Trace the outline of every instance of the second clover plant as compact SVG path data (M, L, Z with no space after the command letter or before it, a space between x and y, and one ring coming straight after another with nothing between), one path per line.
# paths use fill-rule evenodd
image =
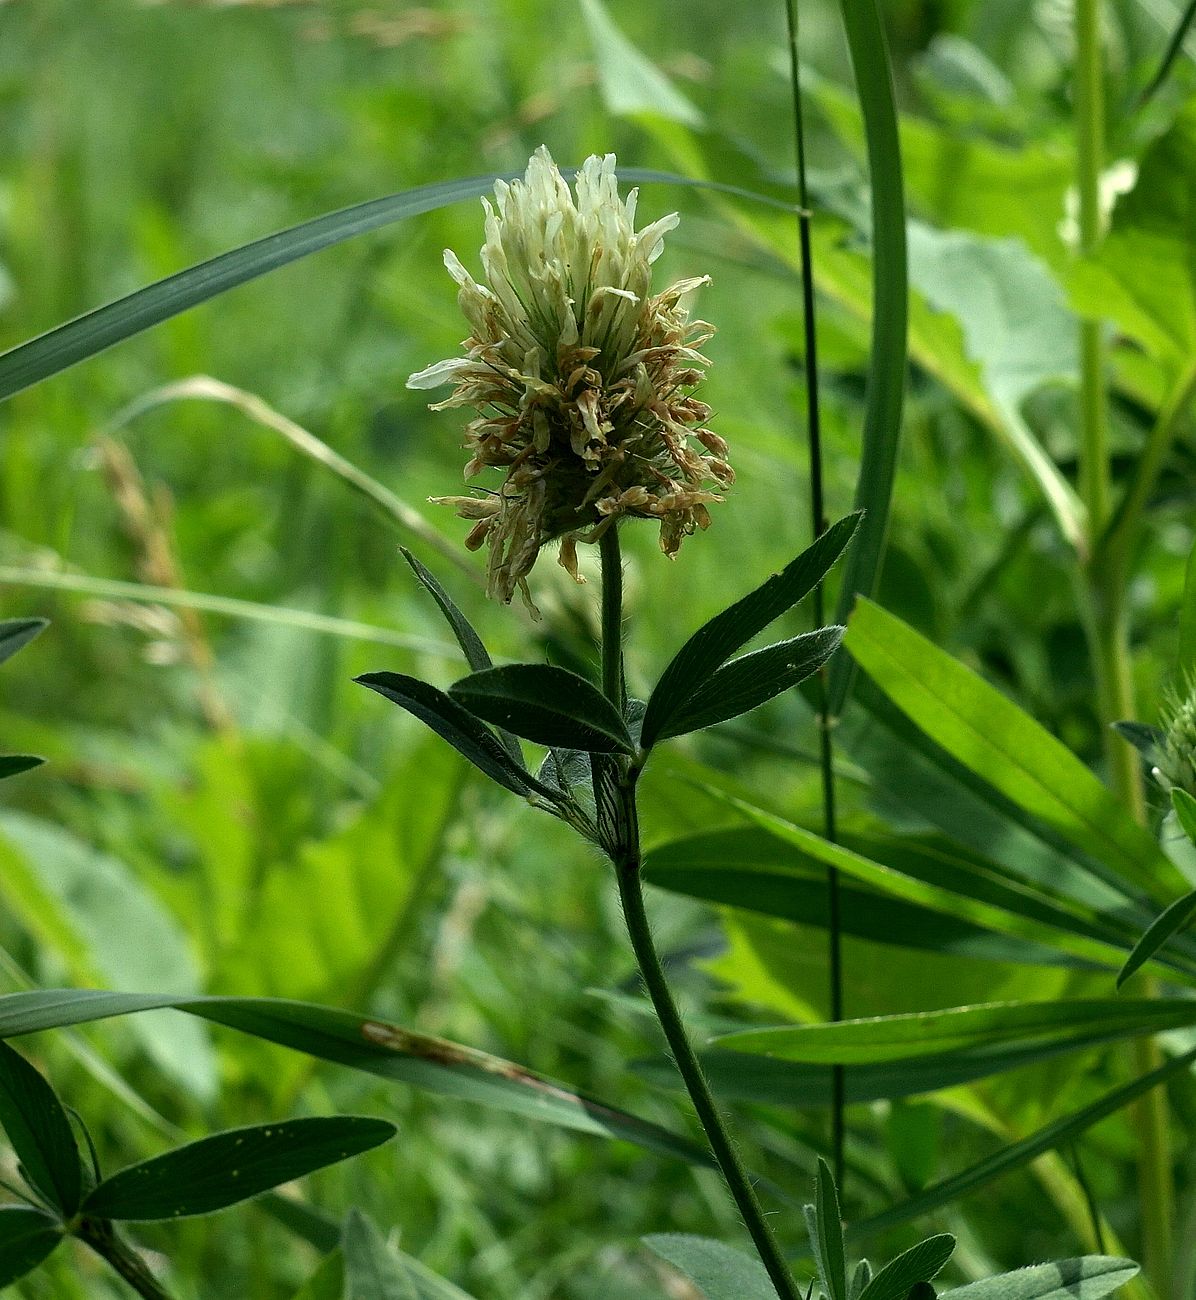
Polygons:
M446 692L415 678L386 671L358 679L419 718L500 785L564 820L605 852L614 869L630 937L647 991L711 1147L770 1280L783 1300L800 1294L716 1105L665 980L644 910L636 790L638 778L655 744L744 714L818 671L839 646L843 629L829 626L732 657L817 586L851 540L859 515L841 519L790 564L695 632L668 665L646 702L628 698L623 676L620 527L633 518L657 522L662 550L672 557L686 535L709 526L708 507L733 480L723 439L705 426L710 409L693 395L707 361L698 350L714 329L689 317L683 300L707 278L684 279L653 296L652 268L676 214L634 230L636 194L619 199L613 155L586 160L571 191L544 147L532 156L523 181L497 182L494 207L486 200L486 240L482 252L485 283L476 283L453 253L444 254L471 329L463 356L433 364L407 381L417 389L452 383L453 393L434 408L473 407L478 415L466 425L467 480L494 470L494 485L480 486L477 495L439 498L475 524L466 545L489 548L488 594L506 604L518 590L534 609L527 579L544 545L560 542L560 563L577 578L576 544L598 543L602 570L601 680L598 684L559 667L534 663L494 666L480 637L435 578L410 555L408 562L445 615L473 671ZM548 753L534 774L527 765L519 738L546 746Z

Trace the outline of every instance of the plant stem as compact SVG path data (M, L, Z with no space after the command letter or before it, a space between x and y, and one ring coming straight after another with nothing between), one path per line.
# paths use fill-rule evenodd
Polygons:
M1145 822L1146 809L1138 757L1111 729L1112 722L1135 718L1126 597L1128 568L1124 546L1118 545L1111 557L1099 546L1110 515L1111 483L1107 431L1107 409L1101 322L1087 319L1080 324L1080 490L1088 511L1089 559L1085 567L1087 631L1092 648L1098 688L1098 705L1111 785L1137 820ZM1076 71L1075 100L1080 254L1090 254L1101 238L1100 179L1104 141L1103 83L1100 0L1075 0ZM1160 1087L1144 1095L1134 1109L1134 1123L1138 1140L1138 1172L1144 1272L1162 1300L1170 1300L1173 1203L1167 1096ZM1134 1043L1135 1067L1145 1073L1162 1062L1156 1040L1143 1038ZM1140 474L1145 490L1131 492L1131 529L1153 476ZM1169 442L1169 434L1151 438L1151 447Z
M635 785L638 769L634 764L619 776L618 792L620 826L612 855L625 921L637 963L663 1032L713 1154L765 1268L781 1300L801 1300L801 1295L766 1219L748 1173L732 1141L707 1080L685 1030L653 941L642 892L640 843ZM618 706L623 702L621 557L614 525L599 539L602 568L602 660L604 693Z
M625 691L622 650L622 596L623 580L621 556L616 522L612 521L599 541L602 576L602 636L601 643L603 691L622 713L625 703Z
M796 0L786 0L799 208L797 218L802 289L812 529L814 541L826 530L828 523L825 510L817 351L814 279L798 45L798 20ZM824 837L833 844L837 841L833 738L826 668L821 668L817 675L819 743ZM829 992L830 1020L835 1021L843 1018L841 895L839 871L832 867L827 869ZM832 1170L841 1196L844 1178L845 1106L845 1073L842 1065L833 1065L831 1073L831 1132ZM822 583L814 591L815 627L825 623L825 603Z
M119 1238L111 1223L107 1221L84 1219L77 1230L77 1236L108 1263L144 1300L171 1300L170 1294L161 1287L151 1273L141 1256Z

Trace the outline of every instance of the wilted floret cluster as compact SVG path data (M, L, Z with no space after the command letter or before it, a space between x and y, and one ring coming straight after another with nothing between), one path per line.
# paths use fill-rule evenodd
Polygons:
M685 535L710 524L706 504L722 499L717 489L734 481L724 440L705 427L710 408L692 396L708 360L698 350L714 333L710 324L689 318L682 300L709 278L684 279L652 297L651 268L679 217L672 213L635 232L636 190L620 201L613 155L590 157L576 175L576 201L545 147L532 156L523 180L496 184L494 206L485 200L484 284L477 284L450 249L444 263L459 286L458 300L471 328L463 356L437 363L410 377L408 387L429 388L452 382L453 394L431 408L474 407L479 414L467 425L467 480L489 468L502 471L502 485L474 496L436 498L476 522L467 542L472 550L489 543L488 591L505 602L522 589L543 545L560 538L560 563L577 579L576 543L595 541L623 515L656 519L664 553L675 555Z

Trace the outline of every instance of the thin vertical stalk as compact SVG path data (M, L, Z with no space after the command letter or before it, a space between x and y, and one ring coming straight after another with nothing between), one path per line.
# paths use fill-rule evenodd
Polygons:
M668 984L653 940L642 891L640 842L635 786L637 769L633 766L619 777L618 849L612 854L623 913L638 967L668 1045L716 1161L764 1266L781 1300L801 1300L801 1294L766 1219L748 1173L733 1142L685 1028ZM622 658L622 588L621 559L616 530L612 524L599 540L602 569L602 669L604 694L620 707L624 697Z
M1107 562L1097 549L1110 516L1111 480L1102 325L1097 319L1080 323L1080 492L1088 512L1088 555L1098 557L1085 563L1086 628L1092 649L1098 692L1098 705L1111 785L1138 821L1145 821L1145 801L1138 758L1111 730L1112 722L1135 718L1127 602L1127 564ZM1079 250L1083 256L1093 252L1102 235L1100 184L1105 134L1100 0L1075 0L1076 77L1075 90ZM1145 1095L1135 1108L1134 1121L1138 1142L1138 1171L1144 1271L1162 1300L1172 1297L1171 1245L1174 1204L1170 1154L1168 1105L1165 1091L1161 1087ZM1155 1040L1141 1038L1133 1047L1136 1069L1145 1073L1161 1064L1161 1056Z
M825 507L817 351L815 292L800 73L796 0L786 0L799 206L797 224L803 297L803 322L812 532L815 541L828 527ZM826 668L821 668L817 676L818 725L824 837L833 844L837 838L832 721L829 715L829 694ZM832 867L827 870L829 997L831 1021L843 1019L841 895L839 871ZM831 1125L832 1170L840 1195L844 1180L845 1110L845 1074L842 1065L832 1066ZM825 621L825 600L821 582L814 590L814 626L821 627Z

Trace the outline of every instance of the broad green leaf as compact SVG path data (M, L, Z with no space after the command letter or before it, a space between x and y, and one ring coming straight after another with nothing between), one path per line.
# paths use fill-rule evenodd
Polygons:
M0 779L15 776L44 764L44 758L28 755L0 755Z
M602 0L579 0L594 53L600 88L607 110L616 115L646 112L693 127L702 126L702 114L623 34L614 23Z
M674 718L694 694L727 659L782 614L808 595L837 561L854 534L861 517L854 513L834 523L815 543L759 587L723 611L694 633L666 668L649 699L643 722L641 746L649 750L662 735L677 734L671 730Z
M1178 787L1174 787L1171 791L1171 801L1177 820L1184 832L1192 842L1196 845L1196 799L1186 791Z
M381 1233L372 1220L355 1208L348 1213L343 1234L343 1249L345 1272L345 1300L421 1300L396 1255L391 1251Z
M0 1043L0 1121L27 1181L43 1198L65 1218L70 1218L78 1208L82 1185L82 1167L70 1122L56 1094L40 1073L6 1043Z
M416 717L444 739L481 771L506 789L525 797L534 792L553 800L554 792L542 785L514 760L491 729L455 699L431 685L416 678L392 672L375 672L356 677L355 681L377 692Z
M1138 1265L1131 1260L1104 1256L1089 1256L1039 1265L984 1279L943 1293L941 1300L1099 1300L1131 1280L1139 1271Z
M759 827L741 827L713 832L665 844L649 852L644 863L644 878L653 885L695 898L821 928L828 926L829 916L824 864ZM840 887L842 932L880 944L1029 964L1074 964L1081 961L1044 943L1004 935L960 917L847 884Z
M1079 508L1075 494L1033 432L1021 411L1026 398L1046 384L1074 379L1078 364L1076 320L1068 309L1062 288L1044 265L1017 239L996 240L957 230L940 231L919 223L910 223L910 272L912 281L931 307L954 317L960 324L967 356L978 366L984 387L1002 421L1012 450L1038 485L1058 519L1072 518Z
M926 1239L895 1258L878 1273L862 1291L859 1300L907 1300L911 1288L918 1283L931 1281L940 1272L952 1255L955 1245L955 1238L949 1234L941 1234Z
M1188 678L1196 680L1196 543L1194 543L1187 562L1183 600L1180 621L1180 643L1178 661L1178 672L1181 679Z
M1118 990L1171 939L1186 928L1196 914L1196 890L1193 890L1170 905L1147 930L1132 951L1117 978Z
M1028 1045L1037 1040L1081 1038L1089 1042L1097 1035L1107 1039L1138 1036L1196 1024L1196 1002L1187 999L1099 1000L1068 999L1059 1001L994 1003L896 1015L736 1032L714 1040L718 1047L808 1063L835 1064L879 1063L998 1045Z
M303 1118L225 1131L127 1167L105 1179L85 1198L83 1209L87 1214L108 1219L142 1221L178 1218L212 1213L385 1143L398 1131L392 1123L374 1118L346 1116Z
M1128 879L1145 886L1173 885L1178 875L1147 830L1137 824L1100 780L1070 751L1006 697L896 617L863 598L852 615L844 644L875 683L919 728L963 764L1025 810Z
M635 747L617 708L592 683L565 669L549 664L517 664L480 671L453 684L449 691L453 699L484 720L506 728L524 738L545 745L578 749L593 753L633 752Z
M847 1280L842 1219L835 1182L827 1163L820 1156L815 1181L815 1203L804 1207L805 1218L819 1273L828 1300L847 1300Z
M1006 1145L992 1155L959 1173L928 1188L891 1209L853 1224L848 1232L848 1239L855 1241L917 1218L982 1188L1001 1176L1066 1143L1170 1078L1190 1069L1196 1058L1195 1048L1130 1082L1113 1090L1097 1101L1045 1126L1025 1139Z
M0 1039L169 1006L318 1058L423 1089L583 1132L626 1140L695 1165L710 1166L710 1157L703 1147L649 1122L588 1097L524 1067L449 1041L407 1031L401 1027L329 1007L269 998L197 997L60 989L17 993L0 997Z
M100 851L61 827L15 811L0 812L0 898L31 935L61 956L74 983L173 989L184 995L198 991L200 976L190 940L177 919L129 866L114 856ZM132 1026L150 1058L191 1094L206 1102L216 1092L216 1065L205 1026L175 1018L153 1017Z
M654 1234L643 1238L643 1242L655 1253L688 1277L709 1300L776 1300L776 1292L763 1266L759 1261L717 1240L685 1234Z
M871 334L862 439L854 505L865 512L859 536L846 561L835 621L844 624L857 594L872 595L877 585L885 544L901 428L908 349L909 294L902 153L885 22L877 0L842 0L840 5L863 123L871 189L871 261L872 281ZM851 689L855 666L843 655L830 666L827 707L831 718L840 714Z
M48 624L46 620L37 618L0 620L0 664L6 661L36 637Z
M816 672L830 659L841 643L844 628L826 627L746 654L726 663L696 689L656 736L657 741L693 732L742 715L798 684Z
M1196 180L1196 105L1186 104L1167 131L1152 142L1143 154L1133 189L1117 200L1108 233L1092 257L1076 263L1067 278L1073 306L1089 318L1113 320L1121 333L1136 341L1167 373L1169 386L1190 370L1196 345L1196 278L1193 267L1192 214Z
M40 1210L25 1206L5 1205L0 1207L0 1287L6 1287L29 1272L47 1258L63 1238L62 1228L51 1216Z

